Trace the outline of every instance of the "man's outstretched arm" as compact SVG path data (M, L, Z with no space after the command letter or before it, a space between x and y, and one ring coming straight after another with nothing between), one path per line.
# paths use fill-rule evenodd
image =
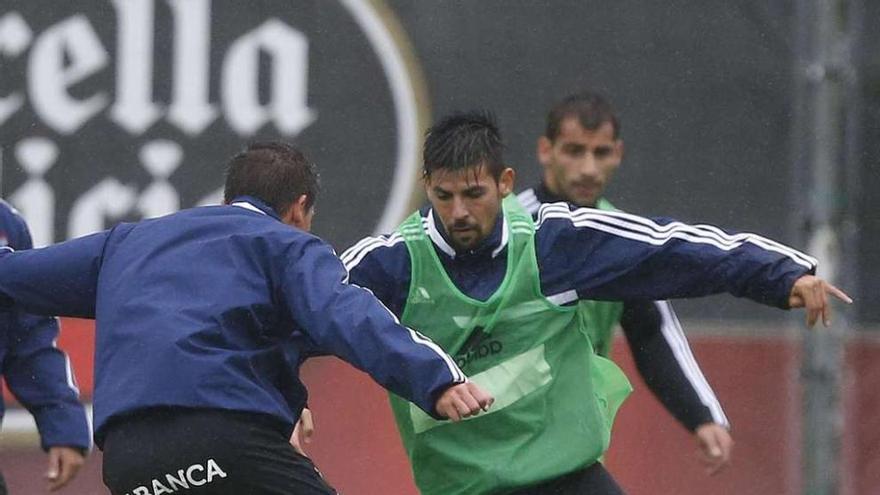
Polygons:
M849 298L838 289L812 275L817 267L815 259L792 248L754 234L730 234L709 225L690 225L668 220L654 220L618 212L608 212L582 208L572 209L561 203L542 205L538 220L538 255L543 271L556 273L555 277L565 279L581 298L610 300L659 299L695 297L725 292L779 308L805 307L809 325L820 317L830 318L829 294L849 303Z
M367 373L382 386L411 401L433 416L456 420L476 414L491 404L492 398L468 380L452 359L431 340L401 325L395 316L367 290L347 283L347 274L342 264L329 247L315 238L292 250L288 257L284 280L284 294L296 322L320 348L339 357Z
M97 283L104 248L109 232L102 232L43 248L16 252L9 248L0 248L0 307L16 306L28 312L48 316L66 316L86 318L94 318Z

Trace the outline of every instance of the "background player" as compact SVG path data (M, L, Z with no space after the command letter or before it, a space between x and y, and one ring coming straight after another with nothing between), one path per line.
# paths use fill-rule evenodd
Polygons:
M52 492L65 486L75 477L85 460L85 455L90 447L91 435L84 407L78 402L78 391L67 356L55 346L59 331L58 321L54 318L34 315L15 310L0 313L0 368L10 390L34 417L40 435L42 448L48 452L48 467L46 475ZM5 201L0 200L0 246L7 246L17 250L32 249L31 235L22 217ZM6 487L0 474L0 495L5 495ZM3 405L0 399L0 419L3 414Z
M619 323L623 331L640 374L648 386L669 412L693 435L708 473L715 474L728 464L734 442L730 436L728 419L690 350L678 319L668 301L631 300L623 302L580 301L581 310L589 322L590 335L595 351L605 357L610 357L614 328ZM602 95L586 91L568 96L553 106L548 113L544 135L537 141L537 157L543 168L543 180L538 184L519 193L518 198L529 213L536 217L542 204L566 201L578 206L611 210L616 209L603 195L622 159L624 151L620 122L612 106Z

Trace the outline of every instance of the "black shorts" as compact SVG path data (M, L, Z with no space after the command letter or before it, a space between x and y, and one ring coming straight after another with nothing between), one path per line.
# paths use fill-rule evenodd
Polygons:
M0 475L0 495L7 495L8 493L4 478L3 477L1 472Z
M323 479L310 459L297 453L288 442L287 428L269 417L258 414L216 410L194 410L173 408L147 411L120 419L108 426L103 446L103 480L113 495L151 495L155 493L175 493L179 491L194 495L216 494L245 495L281 494L328 495L337 493Z
M626 495L601 463L597 462L585 468L535 486L513 492L509 495Z

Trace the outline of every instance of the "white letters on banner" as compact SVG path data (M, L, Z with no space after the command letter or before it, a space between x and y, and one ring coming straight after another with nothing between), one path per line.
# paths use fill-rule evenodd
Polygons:
M305 35L279 19L271 18L231 42L221 60L218 102L210 102L211 62L211 0L164 0L172 21L171 91L167 102L156 100L154 84L156 9L163 5L159 0L110 0L116 15L115 50L108 50L85 14L74 14L36 33L20 12L0 12L0 63L18 61L26 64L24 87L0 94L0 128L29 104L38 119L60 135L73 135L90 121L105 114L108 120L137 139L163 120L194 139L222 116L228 126L242 137L251 136L267 125L272 125L285 136L294 137L314 122L316 112L308 107L308 41ZM116 177L103 177L74 201L67 219L67 236L76 237L104 229L120 219L134 217L148 218L175 212L181 207L179 194L169 179L184 161L182 146L170 140L152 140L140 145L139 164L153 179L146 187L123 183ZM30 225L36 246L44 246L61 239L54 239L55 194L45 175L55 163L64 164L57 145L46 137L24 138L15 145L15 158L29 178L8 196ZM107 70L114 70L113 92L95 88L86 94L70 91L73 86ZM261 102L259 88L261 54L269 59L269 97ZM222 188L205 196L198 204L217 204L222 198Z

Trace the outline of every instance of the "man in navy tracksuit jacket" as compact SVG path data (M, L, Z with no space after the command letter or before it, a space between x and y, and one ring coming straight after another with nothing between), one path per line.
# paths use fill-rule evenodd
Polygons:
M0 371L10 390L34 417L41 439L41 447L49 453L49 466L50 490L62 488L74 477L84 461L84 454L90 447L90 431L85 411L78 399L78 392L68 358L55 344L59 331L58 321L54 318L34 315L15 310L0 314ZM30 233L22 217L5 201L0 200L0 247L7 246L18 251L33 248ZM7 493L0 475L0 494ZM0 399L0 420L3 416L4 408Z
M639 372L647 385L668 411L692 434L707 472L713 474L723 470L730 461L733 445L728 419L689 347L684 331L669 301L628 300L622 302L619 323ZM537 216L540 206L547 203L568 202L581 207L614 209L603 195L624 157L624 143L621 133L621 122L609 101L597 92L583 91L566 97L551 107L547 115L544 134L537 141L536 154L542 170L542 182L519 193L517 199L532 216ZM598 353L603 354L610 350L609 334L602 333L602 340L593 343Z
M650 219L622 213L577 207L568 203L543 204L536 215L535 250L541 294L558 305L574 304L581 299L616 300L648 300L699 296L725 292L779 308L806 307L810 326L820 317L827 323L829 309L826 293L850 301L840 290L813 276L816 260L791 248L753 234L730 234L710 225L688 225L668 219ZM487 301L501 286L507 272L507 245L510 229L501 210L502 198L513 192L514 171L503 164L501 138L492 118L481 113L454 114L442 120L428 132L425 144L423 174L430 205L421 209L422 226L449 278L460 291L474 300ZM409 294L412 268L408 249L400 231L388 235L365 238L341 255L352 283L368 288L396 314L403 315ZM519 495L556 494L619 494L623 492L598 462L579 471L515 493Z
M305 353L313 349L334 354L370 374L379 384L409 399L434 417L461 419L489 406L491 399L466 379L451 359L429 340L406 328L366 290L347 283L347 273L330 246L309 233L318 180L314 167L299 151L284 144L256 144L230 161L223 206L195 208L160 218L127 225L46 248L0 256L0 303L15 304L34 312L96 319L95 441L104 451L104 481L114 494L167 493L186 485L191 493L333 493L306 460L294 452L287 440L306 400L306 391L296 373Z

